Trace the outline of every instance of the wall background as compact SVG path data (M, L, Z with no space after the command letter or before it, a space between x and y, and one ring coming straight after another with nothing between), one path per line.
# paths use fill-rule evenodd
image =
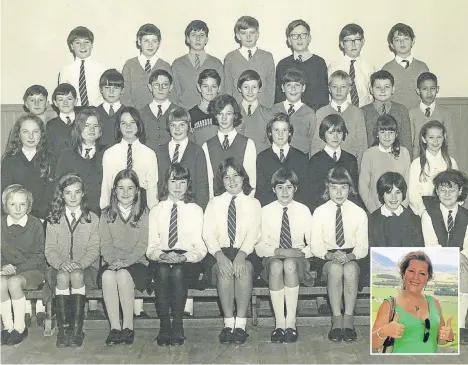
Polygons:
M311 50L329 62L339 57L338 36L340 29L347 23L354 22L360 24L365 30L366 43L362 54L365 59L379 68L392 57L386 43L387 32L396 22L403 22L412 26L416 34L416 43L413 49L414 56L426 62L430 68L439 78L441 97L468 97L468 52L466 48L468 29L466 17L468 13L468 0L439 1L435 0L394 0L390 1L362 0L296 0L292 1L276 0L138 0L134 1L114 0L51 0L36 2L25 0L1 1L1 104L20 104L26 87L36 83L44 85L51 95L57 83L58 71L73 60L66 44L67 35L76 25L88 26L95 34L93 57L107 67L121 69L125 61L138 53L135 44L136 33L140 25L148 22L156 24L162 31L162 42L158 55L171 64L174 59L187 52L183 34L186 25L193 19L201 19L207 22L210 29L210 40L207 46L207 51L223 60L225 55L238 45L234 42L233 27L238 17L250 14L260 21L260 33L259 46L273 53L276 62L290 54L285 41L285 28L292 19L301 18L310 23L312 36Z

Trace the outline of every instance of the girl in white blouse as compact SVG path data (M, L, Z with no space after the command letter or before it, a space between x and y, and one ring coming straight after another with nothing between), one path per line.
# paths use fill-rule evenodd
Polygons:
M151 264L156 285L156 306L161 323L159 333L156 339L158 346L177 345L182 345L185 339L183 325L184 306L186 301L188 288L193 281L197 280L202 268L198 263L205 257L207 250L202 238L203 216L203 209L194 203L194 197L189 169L179 163L174 163L166 172L160 195L161 202L150 211L149 242L147 252L147 257L152 260ZM170 308L173 317L172 326L169 315Z
M446 140L446 130L444 125L438 121L428 121L421 129L419 136L420 156L413 161L410 167L408 189L409 200L410 206L414 213L420 216L426 210L424 200L432 199L429 197L434 197L434 189L433 180L436 175L443 171L453 169L458 170L457 162L448 154L448 148Z

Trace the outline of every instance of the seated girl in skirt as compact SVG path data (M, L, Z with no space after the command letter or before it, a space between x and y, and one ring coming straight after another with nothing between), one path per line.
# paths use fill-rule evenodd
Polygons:
M310 236L311 214L307 206L297 202L293 199L298 186L298 178L295 172L280 167L273 175L271 179L271 186L278 199L262 208L262 240L254 247L259 257L263 257L263 267L262 278L269 283L270 293L276 323L276 327L271 335L271 342L276 343L289 343L296 342L298 337L296 326L296 313L298 298L299 282L312 287L314 282L309 269L309 263L307 259L311 257L310 244ZM285 303L287 313L285 318L284 310Z
M224 316L224 327L219 336L220 343L225 344L231 343L243 344L248 336L245 330L247 311L251 297L254 268L259 260L257 255L251 255L261 236L261 207L259 201L249 195L252 190L249 179L245 169L238 161L231 157L223 161L218 168L216 182L221 194L211 199L205 211L203 227L203 238L210 254L214 256L216 260L213 268L212 283L216 285ZM237 314L234 319L234 302L236 303Z
M386 172L377 180L376 189L381 206L372 213L369 218L369 247L404 247L413 246L422 247L424 244L421 227L421 220L401 203L406 199L407 189L407 185L403 176L396 172Z
M188 168L176 162L166 172L160 194L160 203L150 211L149 222L150 220L149 242L147 252L147 257L152 260L151 264L156 285L156 306L160 323L160 330L156 340L159 346L182 345L185 339L183 325L184 306L187 298L188 288L193 282L197 281L202 268L199 262L205 257L207 250L202 238L203 216L203 209L195 204L190 175ZM173 317L172 326L170 319L170 311Z
M96 288L97 269L99 262L99 249L100 245L99 230L99 218L89 210L86 200L86 188L81 177L76 174L69 173L64 175L58 182L55 188L51 211L47 219L48 223L46 233L45 252L46 258L51 268L47 274L47 281L55 294L55 310L58 329L56 347L80 347L85 336L82 330L84 317L84 309L86 297L86 289Z
M134 296L134 289L144 291L149 284L150 278L148 267L148 262L145 257L148 241L148 212L141 201L139 180L134 170L121 170L116 176L111 190L110 203L103 211L99 226L99 233L101 241L101 255L106 263L99 269L98 282L101 286L111 328L110 333L105 341L107 345L123 343L132 344L134 339L133 320ZM122 308L123 321L120 325L119 302Z
M332 328L327 336L333 341L354 341L357 337L353 322L353 314L357 296L359 280L360 266L368 271L363 264L369 265L364 258L368 255L368 221L366 212L348 199L348 194L355 194L355 188L348 172L343 167L336 167L329 171L326 180L326 189L323 197L328 201L316 209L312 217L311 233L311 250L313 255L323 260L322 279L327 282L327 289L332 312ZM341 305L343 293L345 307L344 318L341 314Z
M1 333L1 344L14 345L21 343L28 334L28 330L25 325L26 300L23 289L37 289L45 277L46 265L44 251L44 229L39 219L29 214L33 203L33 198L31 193L18 184L14 184L5 188L2 194L3 209L7 215L2 217L1 222L2 243L1 248L1 314L4 328Z

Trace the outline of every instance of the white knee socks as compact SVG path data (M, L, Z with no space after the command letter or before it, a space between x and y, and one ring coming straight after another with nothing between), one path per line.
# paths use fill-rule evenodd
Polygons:
M296 316L297 306L298 300L299 286L293 287L286 287L285 285L284 291L285 295L286 309L287 312L286 317L286 328L291 328L296 329Z
M25 328L25 323L24 319L26 307L26 300L24 296L22 298L15 300L12 299L12 304L15 321L14 322L14 329L18 331L19 333L23 333L23 332Z
M275 317L275 328L279 328L284 329L286 324L284 311L285 297L285 292L284 288L279 290L275 291L270 290L270 294L274 313Z
M7 300L1 303L1 310L2 320L4 328L10 332L14 330L13 318L12 307L12 303L10 299Z

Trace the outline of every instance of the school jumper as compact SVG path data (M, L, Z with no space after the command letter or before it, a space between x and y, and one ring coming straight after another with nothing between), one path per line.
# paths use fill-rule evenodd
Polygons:
M260 202L262 207L278 199L271 186L271 179L274 173L280 168L284 167L295 172L298 177L299 185L294 197L297 202L307 205L309 198L308 190L310 189L307 170L308 164L308 156L297 149L288 145L287 149L283 146L285 157L283 164L279 159L279 148L275 146L261 152L257 157L257 187L255 192L255 196Z
M400 147L400 153L398 157L396 157L390 152L385 151L378 146L373 146L364 152L361 163L361 167L359 177L359 193L368 211L371 213L381 206L378 196L377 189L377 181L385 172L395 172L401 174L404 178L407 182L409 178L409 169L411 162L408 150L404 147ZM408 198L403 203L404 207L408 205Z
M45 127L45 136L47 143L49 149L53 156L53 165L55 166L62 150L71 147L71 132L74 126L74 119L78 112L75 108L75 112L73 116L74 117L70 116L72 123L68 124L67 125L66 121L61 119L60 115L48 121Z
M304 103L298 108L294 106L295 112L290 117L290 121L294 128L294 134L290 143L294 147L306 154L310 154L311 142L316 129L317 119L314 110L309 107ZM288 111L290 102L286 101L275 104L271 110L271 114L281 113L279 112L288 114L287 109Z
M223 92L233 96L239 104L242 102L242 96L237 89L237 83L240 75L247 70L253 70L259 73L263 84L258 99L260 103L268 108L271 108L274 102L275 82L275 66L272 54L261 49L257 48L253 53L251 60L246 59L239 49L237 49L227 54L224 60L224 64L225 84Z
M205 153L200 146L188 140L184 152L179 154L178 162L189 169L195 203L201 207L204 211L209 200L209 188ZM171 156L169 145L179 143L174 141L170 141L159 148L156 152L158 163L158 191L161 192L162 186L165 179L165 175L171 165L174 149Z
M414 58L413 57L408 68L406 70L404 66L397 63L395 58L382 67L382 70L386 70L392 74L395 80L395 93L393 94L392 101L403 104L408 109L409 109L418 105L420 101L419 97L416 93L417 81L418 77L423 73L429 71L428 66L423 62Z
M115 138L115 129L116 119L120 116L122 111L125 106L119 102L118 105L113 107L114 113L111 117L109 114L109 104L105 105L105 103L103 103L96 108L96 110L98 113L102 126L100 142L103 146L107 146L109 147L116 143Z
M319 133L321 123L328 115L337 114L342 117L348 130L348 134L344 139L340 146L345 150L354 155L357 158L359 166L361 161L363 152L368 148L367 143L365 119L362 111L358 108L348 103L344 103L341 107L341 113L340 113L330 104L319 109L316 113L317 120L316 129L313 135L311 145L311 156L325 147L325 142L320 138Z
M170 102L168 107L158 120L157 116L153 112L150 108L150 105L146 105L143 109L140 110L140 114L141 118L145 125L146 135L147 138L145 144L149 147L154 151L155 151L161 146L168 142L171 138L170 132L167 127L167 118L170 112L178 106Z
M199 91L197 89L199 74L206 69L213 69L217 71L221 78L221 88L223 88L224 72L223 65L219 59L206 53L206 59L200 64L200 68L196 69L192 63L188 55L186 54L174 60L172 65L173 81L173 87L175 88L178 99L176 104L186 109L188 109L199 103L200 97Z
M189 135L190 140L200 146L201 146L211 138L217 135L218 128L213 122L211 115L201 110L198 105L197 105L189 110L189 112L191 119L191 132Z
M241 134L253 140L256 148L257 154L264 150L269 148L271 145L266 134L266 126L268 122L272 117L270 110L257 102L256 108L251 107L252 112L249 118L247 111L243 106L249 104L249 103L243 101L240 106L242 117L242 123L235 129Z
M294 59L294 55L291 55L279 61L276 70L276 82L275 103L280 103L286 99L284 92L282 90L281 79L287 69L295 68L303 72L306 79L306 88L302 96L302 101L315 111L329 103L328 77L327 70L327 66L323 58L314 54L311 57L303 62L300 62Z
M145 106L152 102L153 98L148 88L149 78L152 72L158 69L162 69L171 73L171 67L167 62L159 58L158 59L148 74L139 62L139 57L135 57L126 61L123 67L122 72L124 79L124 87L121 99L122 104L133 107L139 110Z

